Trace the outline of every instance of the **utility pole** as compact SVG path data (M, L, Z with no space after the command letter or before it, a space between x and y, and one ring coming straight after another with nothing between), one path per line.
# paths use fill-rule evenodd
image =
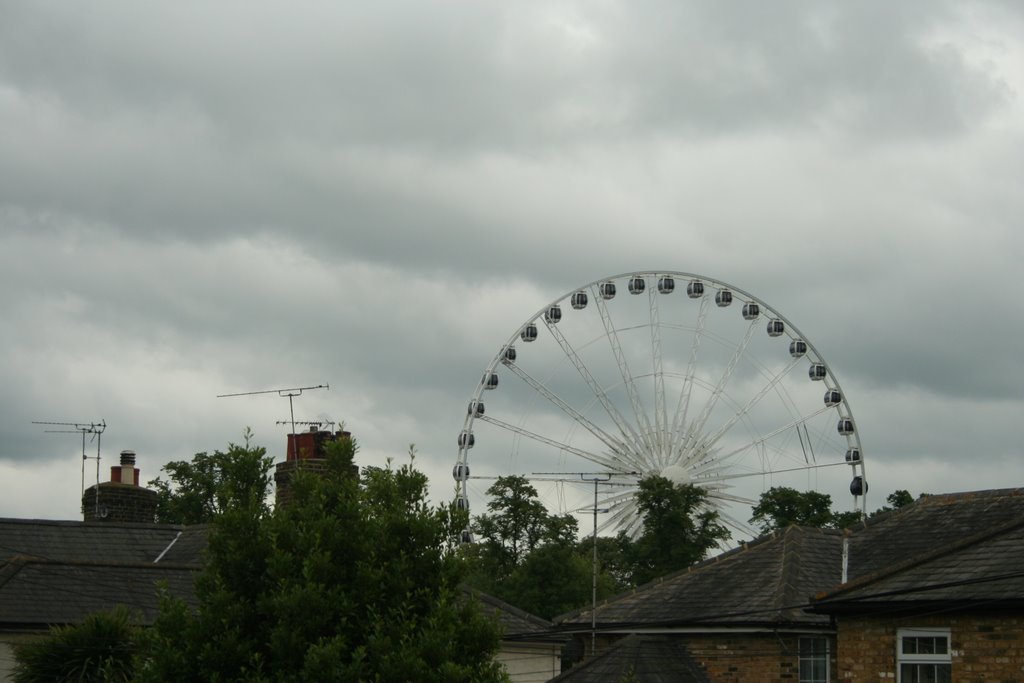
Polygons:
M611 476L610 472L605 474L581 474L581 479L585 481L592 481L594 487L593 512L593 548L592 571L592 604L591 627L591 656L596 655L596 618L597 596L598 556L597 531L597 516L599 512L607 512L607 509L598 510L598 483L610 481Z
M577 476L584 482L593 482L594 487L593 498L593 521L592 596L591 641L591 656L596 652L596 616L597 594L598 556L597 531L598 529L597 518L598 513L608 512L608 508L598 509L598 485L602 483L613 485L624 485L614 482L610 482L613 476L639 476L640 472L606 471L604 472L534 472L530 480L538 479L548 481L568 482L575 481L562 477ZM551 479L546 478L552 476L557 478ZM577 510L581 513L585 510Z

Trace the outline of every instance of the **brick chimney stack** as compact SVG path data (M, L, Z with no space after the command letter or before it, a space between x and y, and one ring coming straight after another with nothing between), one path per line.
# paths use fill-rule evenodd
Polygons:
M294 471L301 470L323 475L328 471L326 448L328 444L338 441L346 441L351 439L351 433L347 431L321 431L315 426L308 431L296 434L288 434L286 460L276 464L274 479L276 484L275 503L279 506L288 505L293 499L290 483Z
M85 521L110 522L154 523L158 494L154 491L140 486L140 471L136 466L136 453L132 450L123 450L120 455L120 464L111 467L111 477L109 481L88 488L83 495L82 502Z

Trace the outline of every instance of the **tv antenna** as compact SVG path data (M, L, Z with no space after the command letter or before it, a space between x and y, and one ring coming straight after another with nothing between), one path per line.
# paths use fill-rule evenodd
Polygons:
M218 398L257 395L275 393L279 396L288 398L291 418L290 422L292 426L292 433L295 433L295 424L293 402L294 397L302 395L304 391L320 389L325 389L329 390L329 384L323 384L321 385L282 389L276 389L236 393L226 394L217 396Z
M103 418L98 422L66 422L44 421L32 421L32 424L48 426L55 426L70 427L70 429L45 429L45 433L80 433L82 438L82 462L81 483L82 509L83 515L85 510L84 496L85 488L84 484L86 461L91 458L96 459L96 485L95 489L96 495L96 516L99 517L100 473L101 443L101 436L107 426ZM97 447L95 456L87 456L86 451L86 437L89 433L93 435L90 440L95 439Z
M291 424L293 432L296 425L311 426L315 426L319 429L320 427L325 425L331 428L337 423L335 421L327 420L301 421L283 421L279 420L274 423L277 425L284 425Z

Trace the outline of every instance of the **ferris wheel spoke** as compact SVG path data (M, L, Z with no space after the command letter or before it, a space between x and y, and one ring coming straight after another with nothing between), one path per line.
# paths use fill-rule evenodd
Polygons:
M635 505L630 501L624 501L609 506L612 513L598 525L598 531L604 531L608 529L614 529L626 533L626 535L631 537L635 535L642 525L642 517Z
M607 494L603 497L599 499L599 508L604 508L610 511L621 510L623 507L635 509L635 491L630 490L614 494Z
M717 477L720 480L736 480L796 472L801 472L825 468L837 467L847 465L843 462L833 462L835 463L814 464L798 467L774 469L768 468L760 471L728 474Z
M735 449L716 458L718 462L725 463L738 456L743 454L750 449L758 446L762 446L771 439L791 429L799 428L802 424L818 415L828 412L831 408L823 407L813 412L799 417L754 440L736 448ZM809 464L805 467L799 469L805 469L813 466Z
M721 522L742 534L754 537L758 537L759 533L746 523L739 520L733 515L722 510L719 510L719 517Z
M656 446L655 457L660 468L667 465L667 412L666 408L661 337L660 311L657 299L658 295L655 287L650 287L649 291L651 340L654 387L654 403L655 431L653 436Z
M552 447L564 452L572 454L589 461L615 471L622 471L624 467L629 468L634 468L638 466L627 457L616 458L612 456L598 454L571 446L557 441L515 425L508 423L487 415L477 417L478 420L484 421L506 430Z
M603 297L595 290L595 303L605 330L606 336L619 369L634 415L635 422L641 433L637 434L634 430L630 429L637 443L642 445L647 453L655 452L650 436L651 432L651 426L644 410L637 390L635 381L631 373L619 339L617 330L612 321Z
M598 524L598 530L603 531L609 528L613 528L620 531L633 525L639 515L635 502L635 490L628 490L620 493L606 494L598 500L598 512L611 513ZM577 513L594 511L590 503L576 510Z
M712 489L708 496L709 499L731 503L741 503L744 505L754 505L755 501L747 497L726 493L729 485L724 485L720 488Z
M684 436L683 429L686 423L695 378L696 364L698 352L704 331L707 311L710 297L704 296L701 300L696 328L693 335L687 367L682 389L677 404L671 427L672 436L671 441L673 447L669 457L670 459L681 446Z
M706 424L725 389L738 363L753 337L756 321L752 320L744 336L734 351L726 367L697 418L688 428L683 446L683 452L693 447L704 432Z
M733 415L711 435L706 440L706 444L709 448L719 441L732 427L749 413L768 393L774 387L788 374L800 359L794 357L778 372L755 394L750 398L746 404ZM772 433L774 435L796 424L804 421L815 415L825 412L826 408L814 412L807 416L802 417Z
M577 423L600 440L610 449L616 452L623 452L630 451L634 458L640 458L639 454L624 441L616 438L609 434L583 415L514 363L507 363L506 367L537 392L565 413Z
M643 456L650 450L644 447L646 443L642 435L638 434L618 410L608 397L606 392L596 380L574 348L555 325L548 323L548 327L557 342L609 416L619 430L622 437L632 444L630 451L639 455L643 461L647 459Z

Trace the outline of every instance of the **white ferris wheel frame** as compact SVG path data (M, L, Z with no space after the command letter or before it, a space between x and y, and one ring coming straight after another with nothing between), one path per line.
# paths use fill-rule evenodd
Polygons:
M799 416L760 438L763 443L780 432L799 427L812 417L828 411L849 422L850 432L844 434L847 450L844 461L810 465L798 469L812 469L840 464L850 465L854 476L851 492L859 479L863 489L860 495L854 494L854 510L864 516L867 487L863 450L849 400L822 354L790 320L755 295L721 280L694 273L667 270L628 272L600 278L568 291L536 311L505 342L488 365L470 401L458 441L458 456L453 472L456 483L456 501L460 507L469 510L467 483L474 439L473 424L478 420L586 460L615 477L631 479L661 472L665 467L691 465L688 475L698 475L693 482L707 489L711 498L740 501L729 494L723 482L760 473L729 473L728 460L743 450L758 445L756 440L739 449L709 457L709 461L678 463L675 459L700 438L705 449L714 445L786 376L798 363L806 362L809 370L818 365L821 377L815 377L828 392L838 392L840 400L832 404L823 401L819 410ZM475 412L499 366L505 368L607 446L608 453L586 451L486 414ZM736 406L736 415L710 435L702 433L709 415L719 400L730 400L725 391L734 368L744 355L756 327L765 320L782 322L782 335L805 345L805 352L797 355L742 406ZM505 356L530 326L547 329L601 406L615 430L597 424ZM553 308L573 314L572 298L583 291L598 310L633 412L629 417L607 399L608 389L597 382L572 344L560 332L557 319L550 317ZM633 282L642 279L650 301L649 319L640 327L650 327L652 367L636 375L623 355L616 328L600 290L607 283ZM695 376L694 369L699 347L705 336L704 321L711 306L726 307L732 303L742 308L751 303L760 309L750 321L746 335L733 350L730 362L713 388ZM678 295L700 300L700 309L690 351L689 366L685 375L666 371L662 364L661 330L677 326L661 321L658 297L663 294L659 285L667 279L684 291L691 283L699 283L703 290L698 297L681 290ZM613 514L601 527L622 526L629 506L621 505L634 494L629 490L606 497L603 503ZM711 397L694 420L689 420L689 395L696 384L711 392ZM645 411L638 394L637 379L653 379L655 404L652 411ZM663 383L666 376L684 380L671 417ZM715 296L726 291L731 297L730 304L717 304ZM734 526L743 527L743 523L733 520Z

